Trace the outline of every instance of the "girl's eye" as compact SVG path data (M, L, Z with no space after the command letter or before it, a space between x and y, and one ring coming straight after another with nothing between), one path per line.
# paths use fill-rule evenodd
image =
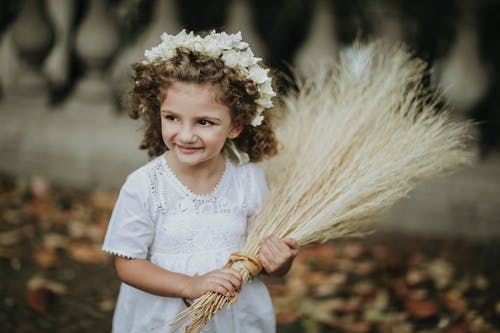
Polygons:
M176 119L176 117L172 115L165 115L164 118L169 121L175 121Z
M205 119L203 119L199 121L200 125L205 126L209 126L213 125L213 122L210 121Z

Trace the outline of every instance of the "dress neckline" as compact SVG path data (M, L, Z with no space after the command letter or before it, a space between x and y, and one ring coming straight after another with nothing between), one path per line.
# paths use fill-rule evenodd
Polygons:
M173 182L177 188L184 196L189 197L195 200L200 201L209 201L215 199L219 197L229 177L228 175L230 171L232 164L227 157L223 156L225 163L225 167L224 171L222 175L213 189L209 193L205 194L194 193L191 189L182 182L168 164L167 157L167 152L165 152L162 157L162 163L168 175Z

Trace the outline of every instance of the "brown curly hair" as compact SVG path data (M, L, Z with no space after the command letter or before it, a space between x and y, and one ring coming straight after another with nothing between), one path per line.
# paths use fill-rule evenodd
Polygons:
M263 113L264 119L260 126L255 127L250 124L256 113L256 101L260 96L255 85L251 80L244 78L235 70L225 65L222 59L211 57L189 49L179 48L175 56L166 60L160 60L149 63L137 63L132 66L135 72L134 87L130 93L129 116L134 119L144 118L145 126L144 137L140 145L140 149L147 149L150 157L158 156L168 150L162 139L161 126L160 106L165 95L165 90L175 82L183 82L203 84L208 83L218 88L219 94L217 100L230 108L233 124L244 126L240 135L233 140L239 149L249 155L250 161L255 162L260 161L265 157L270 157L276 154L278 144L272 124L269 118L269 109Z

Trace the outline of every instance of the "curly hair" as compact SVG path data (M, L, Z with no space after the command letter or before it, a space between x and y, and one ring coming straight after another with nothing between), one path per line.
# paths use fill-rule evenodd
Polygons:
M208 83L218 88L219 94L216 99L229 108L233 124L242 125L243 129L239 136L232 140L240 150L248 154L250 161L257 162L266 157L271 157L277 153L278 144L269 115L269 110L264 111L264 120L259 126L255 127L250 124L257 113L255 101L260 97L255 85L251 80L244 78L235 70L225 65L222 59L211 57L189 49L179 48L175 56L166 60L156 61L149 63L137 63L132 66L135 72L134 87L130 93L129 116L134 119L142 118L145 123L145 133L139 148L147 150L150 157L158 156L168 150L162 139L161 126L160 106L165 95L164 90L176 82L182 82L202 84Z

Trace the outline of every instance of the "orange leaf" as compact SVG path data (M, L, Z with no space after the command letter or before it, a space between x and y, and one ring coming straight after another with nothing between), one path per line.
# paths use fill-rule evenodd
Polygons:
M35 261L37 265L43 268L52 268L57 266L59 262L59 259L57 255L53 250L45 248L42 248L34 250L33 256Z
M70 244L67 248L67 250L71 258L77 261L84 263L103 263L107 262L110 258L110 256L106 254L98 247L89 243L83 242L75 242Z
M405 307L408 313L413 317L418 319L422 319L431 317L437 314L438 310L437 306L434 302L429 300L425 300L407 299L405 303Z
M53 293L48 289L44 287L34 289L26 291L25 298L26 302L30 308L38 312L46 314L49 311L49 307Z

